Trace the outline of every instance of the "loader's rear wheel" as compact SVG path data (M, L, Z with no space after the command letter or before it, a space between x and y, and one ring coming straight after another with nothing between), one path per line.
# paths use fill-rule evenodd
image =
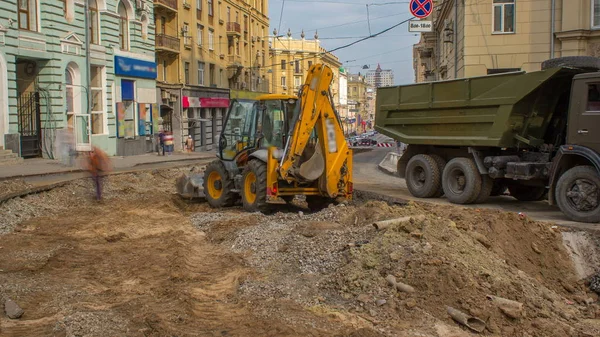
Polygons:
M215 160L207 165L204 175L204 190L208 204L215 208L232 206L235 202L236 198L236 194L232 191L234 188L234 182L230 179L226 169L222 162L219 160Z
M266 164L258 160L251 160L246 166L242 175L242 190L241 192L243 207L246 211L252 212L261 211L265 211L267 207L266 199L267 181Z
M423 154L419 154L412 157L407 164L405 176L408 189L413 196L421 198L430 198L438 195L441 185L441 173L437 161L431 156Z
M466 158L453 158L446 166L443 173L442 182L444 193L450 202L457 204L469 204L474 202L480 195L482 187L482 178L473 160Z

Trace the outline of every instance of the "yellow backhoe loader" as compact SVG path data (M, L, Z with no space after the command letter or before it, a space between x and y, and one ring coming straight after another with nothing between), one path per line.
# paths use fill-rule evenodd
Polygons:
M339 117L333 106L330 89L333 73L328 66L317 64L310 68L304 84L299 91L298 97L272 94L260 96L256 101L232 101L219 141L217 159L207 165L203 179L191 177L182 178L178 183L178 189L181 195L190 195L203 193L211 207L230 207L240 198L246 211L265 211L271 203L289 202L297 195L304 195L310 208L315 208L336 200L351 200L353 191L352 178L352 152L347 145Z

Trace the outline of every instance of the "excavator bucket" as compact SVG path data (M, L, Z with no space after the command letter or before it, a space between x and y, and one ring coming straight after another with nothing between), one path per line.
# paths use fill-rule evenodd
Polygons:
M205 198L205 195L203 187L204 178L203 174L192 172L190 173L185 173L176 180L176 184L177 192L182 198L188 199L192 199Z

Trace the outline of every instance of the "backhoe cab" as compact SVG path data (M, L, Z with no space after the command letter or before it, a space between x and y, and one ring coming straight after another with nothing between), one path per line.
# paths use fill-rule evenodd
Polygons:
M208 165L204 174L204 193L209 204L213 207L229 207L241 198L244 209L251 211L265 211L271 203L289 202L297 195L305 195L307 202L311 208L339 199L352 199L352 154L345 141L339 117L333 107L329 89L333 75L329 66L315 65L310 68L308 76L297 97L287 95L267 94L259 97L255 100L232 100L222 133L219 138L218 159Z

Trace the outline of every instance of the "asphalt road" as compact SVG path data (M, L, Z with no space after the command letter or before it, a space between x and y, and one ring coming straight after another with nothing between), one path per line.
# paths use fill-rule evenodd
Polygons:
M353 174L355 189L364 190L402 199L445 204L450 204L445 198L423 199L416 198L410 195L405 183L404 179L387 174L378 169L378 165L385 156L390 150L389 148L375 148L371 151L354 154L354 170ZM523 212L533 219L552 223L573 228L600 231L600 224L595 224L581 223L568 220L558 208L550 205L545 201L539 202L522 202L508 196L501 196L497 197L492 197L484 204L472 205L464 206L471 208L483 208L500 209L509 212Z

